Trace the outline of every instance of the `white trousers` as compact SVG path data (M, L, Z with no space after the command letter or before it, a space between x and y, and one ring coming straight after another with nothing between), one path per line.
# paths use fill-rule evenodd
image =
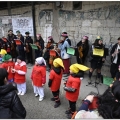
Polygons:
M33 86L33 89L35 94L39 94L40 98L43 98L44 96L44 88L43 87L39 87Z
M19 84L17 84L17 89L19 93L24 92L22 93L26 93L26 81L25 83Z

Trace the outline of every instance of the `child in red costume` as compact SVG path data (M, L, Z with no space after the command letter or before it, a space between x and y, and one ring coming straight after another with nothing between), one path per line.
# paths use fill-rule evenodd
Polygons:
M3 63L2 64L2 68L5 68L7 70L8 74L8 82L13 82L14 80L14 73L12 71L13 67L14 69L15 64L12 60L12 56L8 54L4 55L2 59Z
M36 59L35 66L33 68L31 76L33 87L36 98L39 94L39 101L42 101L44 97L44 87L43 86L45 85L46 81L46 63L43 57L39 57Z
M16 61L15 66L13 70L12 70L15 74L14 78L14 82L17 84L18 94L19 95L24 95L26 92L26 77L25 77L27 70L26 63L24 62L22 57L20 56L17 57L17 63Z
M70 66L70 75L66 83L65 84L64 89L66 92L66 98L69 102L69 110L65 111L66 115L67 113L67 118L70 119L71 119L72 116L76 110L76 101L78 100L79 92L81 84L80 76L81 78L82 74L82 72L81 74L79 64L74 64Z
M54 108L57 108L61 103L59 97L59 91L61 83L62 76L64 67L62 60L60 58L56 58L53 62L53 68L50 72L49 80L48 85L50 88L54 97L55 98L51 98L52 101L56 101L55 102Z

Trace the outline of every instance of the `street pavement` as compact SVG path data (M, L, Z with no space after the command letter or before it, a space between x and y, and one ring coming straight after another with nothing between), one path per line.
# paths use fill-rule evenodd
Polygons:
M39 97L35 97L33 92L33 88L31 82L30 75L31 77L32 68L33 66L28 65L27 74L26 73L27 90L26 94L23 96L19 96L23 104L26 109L27 113L26 119L67 119L66 116L65 111L68 107L68 102L65 97L65 91L63 89L63 83L65 78L63 77L60 90L60 96L61 104L58 108L54 108L54 102L49 99L53 97L51 92L49 88L48 87L49 72L47 70L46 73L46 83L44 87L45 95L45 97L43 101L39 102ZM97 89L98 87L99 94L101 94L109 87L105 85L101 83L102 84L97 85L97 87L96 89L93 85L86 86L87 84L88 74L85 74L84 78L81 82L81 86L80 91L79 98L76 105L78 109L81 104L82 100L92 91L97 93ZM93 83L95 79L95 77L94 76L92 79Z

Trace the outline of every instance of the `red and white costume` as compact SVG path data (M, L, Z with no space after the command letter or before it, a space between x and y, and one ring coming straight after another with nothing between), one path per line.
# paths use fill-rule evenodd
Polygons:
M19 64L20 63L16 62L15 65L14 69L16 70L14 78L14 81L17 85L18 92L21 93L25 94L26 92L26 76L25 75L27 71L26 63L23 61Z

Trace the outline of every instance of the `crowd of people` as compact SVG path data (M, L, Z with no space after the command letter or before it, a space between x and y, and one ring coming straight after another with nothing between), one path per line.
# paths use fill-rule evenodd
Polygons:
M29 35L29 32L25 32L26 36L25 37L21 34L19 30L15 32L18 34L14 35L12 30L9 30L7 38L2 37L0 41L0 55L1 59L0 78L0 98L2 102L0 104L0 118L26 118L26 111L19 98L18 95L26 95L26 82L27 64L29 63L33 64L35 60L35 64L32 69L31 78L31 82L33 87L33 91L35 95L35 97L39 96L39 101L44 101L44 86L46 83L46 70L49 71L49 75L48 86L53 96L50 100L55 102L54 107L55 109L61 105L61 101L59 96L61 83L63 77L61 76L68 77L64 84L63 89L66 91L65 96L69 103L69 109L64 112L70 120L76 112L76 103L78 99L81 84L81 77L84 77L84 72L89 70L89 75L88 84L93 83L91 78L93 73L96 68L97 72L97 78L99 82L101 78L101 69L106 58L106 51L105 46L103 43L103 37L97 36L94 43L89 47L89 40L88 36L84 36L77 44L75 50L76 59L77 63L70 65L70 59L71 55L67 50L72 47L71 45L71 41L68 37L67 31L61 34L61 40L57 43L54 41L52 36L48 36L48 41L44 49L44 41L40 34L36 34L36 38L34 43L33 40ZM119 108L119 104L120 97L119 99L120 91L119 93L120 79L120 38L118 38L118 42L113 47L111 51L111 65L110 69L111 77L116 81L110 85L103 95L98 96L98 103L97 101L98 106L96 110L89 111L89 106L92 102L95 96L93 95L88 95L81 105L79 110L75 116L75 118L120 118ZM89 52L89 56L90 68L85 65L85 60L88 54ZM36 45L37 49L33 50L31 44ZM35 59L33 59L33 52L35 52ZM15 41L19 40L19 44ZM96 50L99 51L96 54ZM17 89L18 93L15 93Z

